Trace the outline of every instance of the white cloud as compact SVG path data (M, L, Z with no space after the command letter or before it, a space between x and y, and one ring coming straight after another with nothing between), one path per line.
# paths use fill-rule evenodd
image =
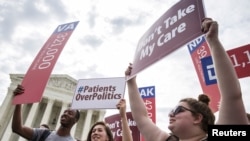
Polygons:
M93 78L119 76L123 76L128 63L132 62L137 42L144 33L158 18L178 0L150 0L146 1L140 0L136 1L132 0L121 1L113 0L84 0L83 2L75 1L55 1L48 0L32 2L23 0L16 2L5 0L0 2L0 69L0 74L1 78L0 83L0 104L7 93L7 88L10 82L9 73L26 73L33 59L51 34L57 25L69 22L80 21L76 29L70 38L56 64L53 73L68 74L76 79L87 78ZM198 79L189 54L187 49L183 47L163 59L145 70L138 75L138 85L141 87L155 85L157 94L157 124L162 128L167 130L168 109L176 105L179 99L185 97L196 97L201 91ZM234 48L242 45L249 44L250 26L250 19L249 12L250 2L247 0L243 0L239 2L234 0L204 0L207 16L213 18L219 22L220 28L220 37L226 49ZM246 108L250 113L249 94L249 78L241 79L244 101L245 99ZM108 115L117 112L116 110L109 110Z

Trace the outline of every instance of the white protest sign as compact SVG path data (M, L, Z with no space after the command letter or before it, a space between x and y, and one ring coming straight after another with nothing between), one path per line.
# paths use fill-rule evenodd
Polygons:
M115 109L117 104L119 100L120 99L124 97L125 89L126 84L125 77L116 77L112 78L102 78L86 79L82 79L78 80L77 86L73 97L72 104L72 108L75 109Z

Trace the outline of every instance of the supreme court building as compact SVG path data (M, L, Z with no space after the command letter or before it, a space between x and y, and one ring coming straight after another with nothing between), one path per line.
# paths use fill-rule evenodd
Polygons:
M60 116L67 107L71 104L77 82L78 81L67 75L62 75L52 74L48 82L41 101L37 103L29 104L23 104L22 111L22 116L24 125L31 127L38 127L44 123L49 125L50 129L55 130L60 126ZM13 112L14 110L14 105L12 105L12 101L13 91L16 88L17 84L21 84L23 77L24 79L24 74L10 74L11 83L9 87L8 86L8 91L6 96L0 108L0 141L25 141L27 140L12 132L11 126ZM75 124L71 130L71 135L77 139L86 140L88 132L90 129L91 125L98 121L103 121L106 110L94 110L80 110L80 117L79 121ZM33 81L39 81L38 79Z

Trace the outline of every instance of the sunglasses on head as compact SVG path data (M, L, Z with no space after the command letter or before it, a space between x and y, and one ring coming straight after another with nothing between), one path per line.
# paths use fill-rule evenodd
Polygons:
M190 109L183 106L178 106L176 107L172 110L170 111L169 115L174 116L180 113L185 111L189 111L193 113L197 113L196 112Z

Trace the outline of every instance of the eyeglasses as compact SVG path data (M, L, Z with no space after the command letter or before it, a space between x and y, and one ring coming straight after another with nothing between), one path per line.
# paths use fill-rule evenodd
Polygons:
M183 106L178 106L176 107L172 110L170 111L169 116L174 116L180 113L185 111L189 111L193 113L197 113L196 112Z

